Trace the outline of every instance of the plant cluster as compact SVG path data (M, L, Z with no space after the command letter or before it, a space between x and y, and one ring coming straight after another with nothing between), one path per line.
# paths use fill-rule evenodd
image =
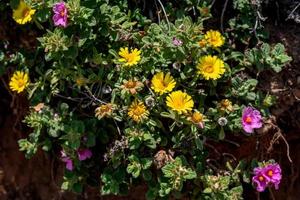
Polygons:
M251 137L257 128L261 128L268 117L268 109L272 104L270 96L257 90L258 79L253 76L253 71L273 70L277 72L292 59L286 55L283 45L278 44L273 47L266 43L250 49L237 50L233 43L239 35L229 34L205 27L204 22L210 18L209 1L185 1L184 9L180 9L161 16L167 18L157 23L145 17L139 9L129 9L128 1L84 0L55 1L51 0L40 1L14 0L11 5L15 22L23 26L34 27L33 23L43 31L33 57L25 53L18 63L17 70L12 76L9 85L12 91L19 93L27 93L32 106L24 122L33 130L29 137L19 141L20 150L29 158L40 148L57 156L66 166L62 189L80 192L86 184L101 187L101 194L126 194L130 186L142 182L148 185L147 199L166 198L171 195L180 198L183 194L205 199L242 199L242 176L249 176L249 168L223 166L218 170L211 168L206 159L210 152L205 146L208 139L221 142L229 135L241 135ZM255 169L254 183L260 191L271 185L272 178L262 180L261 169ZM1 64L8 66L12 61L1 51L0 56ZM169 11L173 4L168 4L165 9L160 1L156 1L164 12ZM244 6L236 1L234 5L237 9L252 9ZM196 13L193 17L188 16L192 9Z

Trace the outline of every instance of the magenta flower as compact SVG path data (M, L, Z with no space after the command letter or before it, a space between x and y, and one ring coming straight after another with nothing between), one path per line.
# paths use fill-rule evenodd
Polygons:
M82 161L88 159L92 157L92 152L88 149L79 149L77 152L79 160Z
M74 169L73 162L70 158L70 156L69 158L63 150L61 152L61 159L64 163L65 161L66 167L67 169L71 171Z
M262 119L261 115L259 111L251 107L247 107L243 109L242 120L242 125L245 132L249 133L253 133L255 128L261 128L262 126Z
M55 26L59 26L66 27L67 25L67 21L68 15L67 8L65 2L61 1L63 2L61 2L54 4L53 9L54 14L52 20L53 18L54 24Z
M281 169L279 165L280 164L274 163L276 164L269 164L263 167L258 167L254 168L254 174L255 174L252 178L252 183L256 186L256 190L259 192L263 192L267 186L275 186L275 189L278 189L282 177L281 173Z
M173 45L178 46L180 46L184 43L179 39L178 39L175 37L173 37L172 41Z
M252 177L252 181L255 186L256 186L256 190L259 192L263 192L268 185L270 180L267 176L266 178L264 171L265 173L265 168L257 167L255 169L254 167L254 172L255 176Z
M280 165L276 163L277 164L270 164L265 167L265 175L270 181L270 182L274 184L276 190L277 189L279 188L279 184L281 180L281 178L282 178Z

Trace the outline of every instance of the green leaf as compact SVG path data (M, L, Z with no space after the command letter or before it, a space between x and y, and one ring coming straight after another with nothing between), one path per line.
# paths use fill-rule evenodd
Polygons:
M225 136L225 133L223 128L221 128L219 134L219 140L224 140Z
M152 164L152 159L150 158L142 158L141 161L142 167L144 170L150 168L150 167Z
M207 194L212 193L212 189L210 188L205 188L203 191L203 193Z
M142 173L142 175L145 181L150 181L152 178L152 172L149 170L143 170Z

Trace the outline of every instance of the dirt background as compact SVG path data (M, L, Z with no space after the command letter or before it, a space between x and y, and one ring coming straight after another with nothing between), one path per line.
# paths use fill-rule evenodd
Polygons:
M270 74L270 72L260 75L260 88L266 92L276 95L278 98L277 105L272 109L273 119L267 122L266 131L261 135L249 138L232 136L228 140L236 143L225 142L221 145L217 146L214 157L220 152L227 152L233 155L238 159L250 159L255 157L262 158L273 158L281 164L283 172L283 178L278 191L273 190L260 194L256 193L252 187L245 185L245 191L244 198L250 200L255 199L300 200L300 102L300 25L295 23L283 23L275 25L275 23L271 23L266 27L270 31L270 35L272 43L281 42L287 47L289 55L293 56L293 62L288 66L279 74ZM0 92L0 200L58 200L63 199L68 200L93 199L125 199L140 200L144 199L146 189L145 185L134 188L129 192L130 196L120 197L114 197L110 196L104 197L99 196L99 188L85 188L84 192L80 195L62 191L60 189L64 165L56 158L50 157L50 155L40 151L31 160L27 160L22 152L19 151L17 141L28 136L29 131L21 122L23 116L26 114L28 106L25 97L19 96L12 96L6 89L7 77L1 77ZM15 37L21 33L11 31L8 34L6 26L0 26L0 38L18 38L18 42L21 47L30 48L35 47L34 33L29 33L19 37ZM289 154L292 164L288 159Z

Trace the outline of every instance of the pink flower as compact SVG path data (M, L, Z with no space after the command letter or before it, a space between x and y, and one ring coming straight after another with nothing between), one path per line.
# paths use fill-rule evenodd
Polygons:
M282 178L280 165L276 163L277 164L270 164L265 167L265 176L269 178L270 182L274 184L276 190L277 189L279 188L279 184L281 180L281 178Z
M92 152L88 149L79 149L77 152L79 160L82 161L88 159L92 157Z
M252 181L255 186L256 186L256 190L259 192L263 192L268 185L270 180L267 176L266 178L264 171L265 171L265 168L257 167L255 169L254 167L254 172L255 176L252 177Z
M280 164L274 163L276 164L269 164L263 167L258 167L254 168L254 174L255 174L252 178L252 183L256 186L256 190L259 192L263 192L267 186L271 186L274 185L276 190L277 189L278 189L282 177L281 173L281 169L279 165Z
M67 25L68 12L67 9L65 2L61 1L63 2L61 2L54 4L53 9L54 14L52 20L53 18L54 24L55 26L59 26L66 27Z
M173 37L172 42L174 46L180 46L184 43L179 39L178 39L175 37Z
M242 125L245 132L249 133L253 133L255 128L261 128L262 126L262 119L261 115L259 111L251 107L247 107L243 109L242 120Z
M70 158L70 156L69 158L63 150L61 152L61 159L64 163L65 161L66 167L67 169L71 171L74 169L73 162Z

